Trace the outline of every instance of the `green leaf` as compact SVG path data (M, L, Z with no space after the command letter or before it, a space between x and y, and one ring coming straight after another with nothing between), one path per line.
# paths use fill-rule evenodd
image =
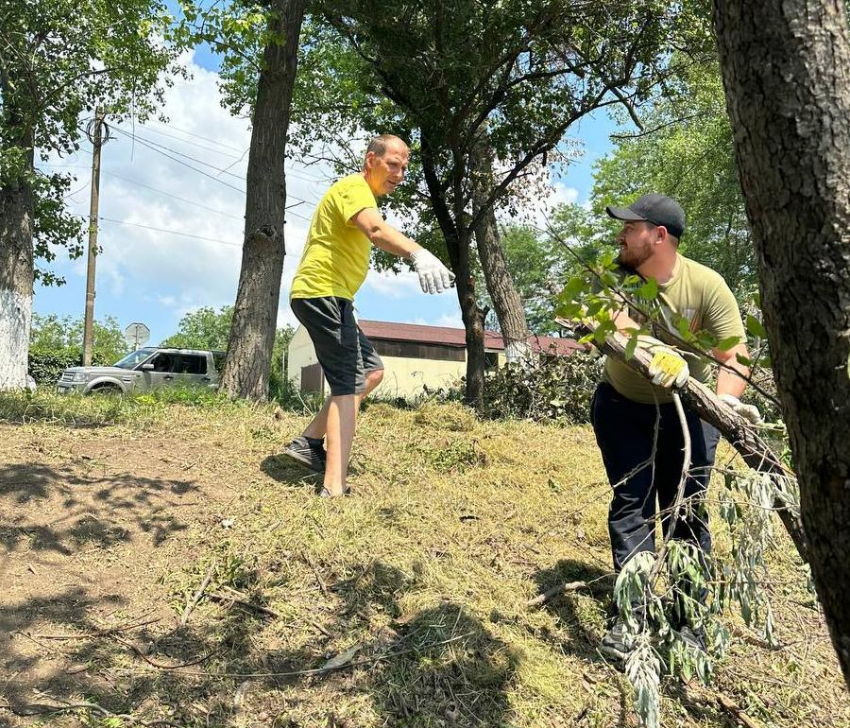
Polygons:
M653 300L657 298L658 292L658 281L654 278L650 278L636 291L637 295L647 300Z
M740 338L736 336L731 336L725 338L721 340L717 343L716 348L722 351L727 351L732 348L736 346L740 343Z
M737 362L745 366L750 367L752 366L752 361L750 358L746 357L739 353L736 353L736 358Z
M767 338L766 331L761 321L760 321L750 314L748 314L746 318L746 328L748 333L754 337Z
M625 358L628 362L634 355L638 342L638 334L633 334L630 338L625 349Z

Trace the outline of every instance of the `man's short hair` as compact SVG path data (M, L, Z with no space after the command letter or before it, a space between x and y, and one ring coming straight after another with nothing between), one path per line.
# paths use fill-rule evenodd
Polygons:
M407 147L406 143L398 136L391 134L382 134L371 139L370 143L367 147L366 154L371 152L374 153L376 157L383 157L392 142L397 141L406 147Z

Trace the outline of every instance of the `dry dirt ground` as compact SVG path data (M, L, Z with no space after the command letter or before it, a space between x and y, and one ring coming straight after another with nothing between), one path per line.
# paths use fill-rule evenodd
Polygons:
M190 527L215 528L241 487L250 487L251 478L237 474L227 454L212 442L200 451L196 440L106 427L74 428L0 424L0 620L2 675L0 689L11 704L44 703L39 691L58 697L109 692L108 677L90 669L97 645L81 637L119 624L174 620L173 595L161 577L183 569L182 537ZM10 722L0 714L0 725ZM70 633L71 639L56 639Z
M633 726L630 689L595 652L604 626L605 588L554 600L543 608L528 608L527 599L561 581L605 579L608 561L604 519L607 490L588 429L543 428L527 423L484 425L450 415L436 421L381 406L366 413L354 456L356 496L331 503L315 498L313 479L275 457L283 442L300 429L305 419L261 409L198 410L175 405L123 424L0 420L0 726L148 725L333 727L400 726ZM780 651L768 650L751 631L737 625L730 654L718 669L716 688L685 691L675 683L665 687L664 726L703 727L850 726L850 707L824 628L789 568L771 587L780 603ZM354 668L316 675L329 658Z

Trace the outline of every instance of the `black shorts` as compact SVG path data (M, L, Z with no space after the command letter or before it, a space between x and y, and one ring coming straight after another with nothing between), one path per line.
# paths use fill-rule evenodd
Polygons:
M382 370L384 365L371 343L356 323L353 313L353 301L338 297L320 297L305 299L292 299L291 306L296 317L307 331L312 341L325 377L333 396L359 394L365 390L365 373L374 370Z

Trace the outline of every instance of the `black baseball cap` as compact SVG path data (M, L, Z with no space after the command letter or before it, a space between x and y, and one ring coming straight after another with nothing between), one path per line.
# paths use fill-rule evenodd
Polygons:
M646 221L666 228L670 234L677 238L681 238L685 227L685 217L684 212L679 204L671 198L663 195L652 193L643 196L627 207L606 206L606 212L611 218L627 221Z

